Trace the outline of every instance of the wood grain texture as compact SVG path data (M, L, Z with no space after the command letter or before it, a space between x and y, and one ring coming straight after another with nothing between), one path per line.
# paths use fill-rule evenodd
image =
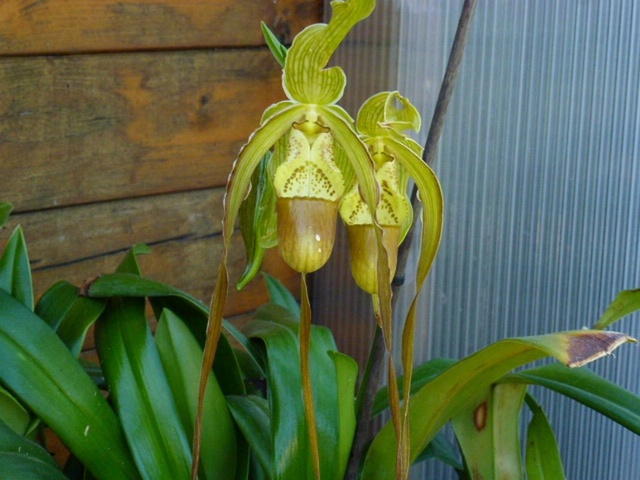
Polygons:
M35 292L38 298L51 284L63 279L79 286L87 279L103 273L112 272L132 245L139 242L147 243L154 251L150 254L139 257L143 273L149 277L183 289L208 304L213 289L222 252L221 222L222 218L222 188L163 195L101 203L10 216L8 230L21 223L27 241L33 272ZM225 315L233 315L253 310L268 301L264 283L258 277L242 291L230 290ZM299 291L299 277L284 264L275 250L270 250L263 268L278 278L297 295ZM244 256L241 237L239 233L234 236L233 249L230 255L230 285L234 285L244 268ZM0 245L9 236L6 230L1 235Z
M0 179L0 194L20 211L32 210L224 185L238 150L258 124L264 107L285 98L281 86L281 70L266 49L167 52L51 57L25 57L0 59L0 161L2 168Z
M104 0L1 0L0 5L0 55L51 54L67 53L199 48L206 47L255 46L264 44L259 23L264 20L286 43L305 26L321 20L322 2L312 0Z

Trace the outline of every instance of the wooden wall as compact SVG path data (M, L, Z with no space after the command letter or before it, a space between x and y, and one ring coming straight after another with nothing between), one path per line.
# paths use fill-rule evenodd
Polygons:
M263 108L284 98L280 82L280 69L265 46L259 27L262 19L286 42L304 26L321 20L322 0L39 0L1 0L0 5L0 198L16 206L8 227L23 224L33 266L36 295L61 278L79 284L85 279L112 270L132 243L146 242L154 252L141 258L142 270L153 278L174 284L207 302L212 290L221 252L220 226L223 186L239 148L258 123ZM230 296L226 314L233 315L253 309L266 299L263 283L254 281L244 292ZM265 268L297 292L298 279L276 255L269 255ZM233 253L231 273L236 277L244 266L241 247ZM0 246L6 240L9 231L0 232ZM236 246L241 246L241 237L236 234Z

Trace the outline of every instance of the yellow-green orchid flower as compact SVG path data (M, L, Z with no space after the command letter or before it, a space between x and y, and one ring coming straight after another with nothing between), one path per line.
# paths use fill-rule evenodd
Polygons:
M438 249L442 230L443 216L443 198L438 180L431 168L421 159L422 147L401 132L410 129L419 130L421 121L419 113L411 103L396 92L384 92L375 95L365 102L358 115L357 128L374 161L377 181L381 190L380 199L373 217L357 184L345 195L340 210L341 216L346 225L349 240L352 272L358 285L373 296L375 310L379 311L380 326L389 352L393 343L391 319L389 314L383 315L384 310L390 311L390 297L381 295L389 285L396 269L398 247L407 234L413 221L413 213L407 190L410 177L414 180L423 204L422 213L421 244L416 282L416 293L405 322L402 345L403 368L405 379L404 397L405 401L401 413L398 390L396 386L393 356L389 354L389 392L392 418L398 441L396 478L407 478L409 466L409 436L408 413L413 355L413 342L417 296L432 264ZM384 250L376 249L377 228L381 228ZM386 252L385 259L378 258L381 252ZM380 278L380 272L387 273L386 278ZM381 263L388 265L388 269L381 268Z
M356 178L364 201L371 213L375 211L379 196L373 163L367 147L355 132L353 121L343 109L336 105L342 96L346 83L345 73L338 67L325 68L333 53L354 25L368 16L374 10L375 0L333 0L333 16L329 23L312 25L297 35L284 60L283 87L288 99L270 107L265 111L260 125L240 152L228 180L225 197L223 226L224 252L212 301L200 383L198 416L194 436L194 466L198 460L202 404L208 373L211 368L222 326L222 316L228 288L227 259L231 244L231 236L242 204L252 189L251 182L254 172L269 152L273 154L266 171L273 172L273 188L276 194L278 242L282 257L293 268L302 273L302 311L299 334L303 392L311 453L316 479L320 478L319 450L308 362L309 340L311 317L304 274L318 269L327 261L332 249L339 203L352 178ZM269 242L247 240L245 236L245 244L255 246L253 256L240 284L248 282L257 269L262 248ZM382 250L381 233L377 232L377 250ZM382 297L390 298L390 291Z

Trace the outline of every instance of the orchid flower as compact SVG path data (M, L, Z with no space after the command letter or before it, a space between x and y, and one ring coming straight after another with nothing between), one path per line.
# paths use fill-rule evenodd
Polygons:
M409 129L419 130L421 122L419 112L411 103L397 92L382 92L368 99L358 113L356 126L373 159L376 179L380 189L380 199L373 216L365 201L359 185L355 184L345 196L339 212L346 226L349 241L352 273L358 285L372 295L374 306L389 355L389 386L391 413L398 441L397 460L397 478L403 479L407 477L410 464L408 454L410 448L409 440L408 410L413 358L413 342L417 296L432 264L439 246L443 220L443 197L437 177L428 165L421 159L422 147L402 132ZM422 202L421 243L417 265L416 294L405 321L403 337L403 369L405 378L404 405L401 412L396 381L396 371L391 353L393 343L390 313L390 298L379 295L390 283L395 273L399 246L408 233L413 221L413 211L407 192L410 178L415 182ZM384 250L376 249L377 232L380 228ZM380 259L375 257L385 252L387 269L380 269ZM387 275L380 279L380 271Z
M208 373L211 368L222 329L222 318L228 285L227 259L231 244L231 237L242 203L250 192L253 173L268 153L273 152L268 170L274 171L273 185L276 196L278 243L283 259L293 268L302 274L302 310L299 335L303 393L315 476L320 479L320 463L308 362L309 338L311 317L305 274L317 270L327 261L332 250L339 203L351 178L357 178L364 200L371 212L375 211L378 199L378 189L371 157L367 148L355 131L352 118L336 103L342 98L347 78L339 67L326 68L333 53L354 25L368 16L374 10L375 0L337 0L332 2L333 14L330 23L311 25L297 35L284 60L282 83L288 100L273 105L265 111L260 125L240 152L228 180L225 197L223 226L224 252L212 301L199 390L199 407L194 436L193 478L197 475L201 422L201 409ZM243 281L248 281L253 271L250 267Z

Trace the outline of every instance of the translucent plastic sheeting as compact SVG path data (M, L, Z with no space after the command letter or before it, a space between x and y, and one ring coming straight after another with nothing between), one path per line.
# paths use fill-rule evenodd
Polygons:
M600 1L580 0L486 0L479 3L435 166L442 182L446 203L445 229L441 250L423 297L416 337L416 361L438 356L460 358L500 338L579 328L592 325L620 289L640 288L640 3L633 0ZM354 115L360 102L381 89L398 89L422 110L424 127L417 140L424 142L462 3L448 0L380 0L377 13L356 31L337 55L350 80L345 103ZM536 389L537 398L546 406L559 440L568 478L593 479L640 478L639 438L571 401ZM339 343L353 355L365 358L373 322L366 296L357 295L349 279L348 256L343 242L328 267L314 278L315 320L332 326L339 336ZM614 356L595 363L594 370L640 395L640 350L626 345ZM431 464L415 472L415 478L454 478L447 469ZM615 328L640 338L640 316L633 314ZM397 312L401 319L412 289L410 282L400 294Z

